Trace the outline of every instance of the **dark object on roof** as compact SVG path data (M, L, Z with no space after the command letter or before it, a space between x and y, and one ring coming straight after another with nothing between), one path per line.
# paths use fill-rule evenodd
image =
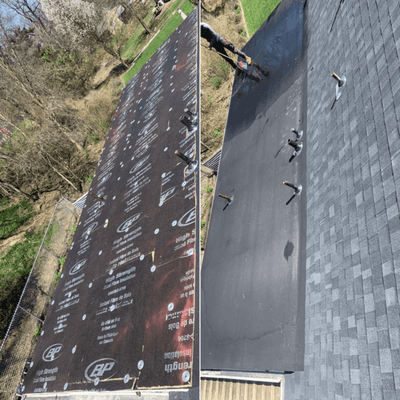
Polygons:
M301 129L306 131L306 37L305 16L302 2L284 0L242 50L262 67L270 71L270 78L257 83L245 76L240 80L236 72L215 192L231 196L234 190L234 201L224 210L226 200L215 197L202 269L201 370L276 371L294 371L303 369L304 349L304 322L306 211L306 191L286 206L290 193L282 187L282 181L287 180L305 186L306 159L305 151L289 164L290 152L278 149L285 148L291 127L301 125ZM249 73L256 67L248 65Z

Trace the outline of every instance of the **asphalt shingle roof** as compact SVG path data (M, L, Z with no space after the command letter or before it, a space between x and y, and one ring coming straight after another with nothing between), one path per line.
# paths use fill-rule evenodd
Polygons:
M307 216L306 338L305 371L286 376L285 399L400 399L400 307L398 294L400 285L400 222L399 215L400 183L400 6L398 0L361 0L345 1L341 6L333 28L329 33L340 0L331 2L308 0L308 68L307 195L308 201ZM346 76L347 82L341 97L332 108L335 92L335 81L329 76L333 72Z

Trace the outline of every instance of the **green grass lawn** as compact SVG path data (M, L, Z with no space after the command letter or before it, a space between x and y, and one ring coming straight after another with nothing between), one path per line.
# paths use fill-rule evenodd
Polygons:
M145 50L136 62L134 66L125 74L123 78L126 85L132 77L140 70L147 60L149 60L158 49L168 38L182 22L182 18L179 13L175 13L168 22L165 26L153 40Z
M245 18L250 38L252 37L262 24L269 16L277 6L280 2L280 0L241 0L243 8Z
M135 31L132 36L122 49L121 54L122 58L127 59L133 59L134 57L136 48L138 44L138 39L140 35L144 32L144 29L140 23L138 27ZM149 9L148 13L144 19L144 22L147 26L147 23L151 20L152 16L152 11L154 7L153 3L149 8Z
M170 8L162 17L160 21L158 22L158 26L162 26L174 11L178 8L181 3L182 5L182 0L177 0Z
M122 58L132 61L136 55L140 50L143 44L145 37L144 28L140 24L135 31L132 36L123 48L121 52ZM176 0L175 2L164 15L163 15L161 19L156 19L152 24L152 26L147 26L152 30L163 25L173 12L182 4L182 0ZM146 24L151 20L154 7L154 3L150 7L147 16L143 19ZM188 10L192 11L194 7L189 0L187 0L183 6L188 12ZM182 11L186 14L184 10Z
M5 255L0 254L0 339L4 337L8 326L10 322L27 278L32 267L37 253L45 232L46 227L42 226L36 233L32 234L26 232L24 235L24 241L15 244L9 248ZM51 223L45 242L45 246L49 248L51 241L51 237L54 231L56 223Z
M186 1L181 8L180 6L181 11L186 15L188 16L193 10L194 8L193 4L188 0L186 0Z
M0 239L6 238L12 235L17 232L19 227L25 224L28 219L32 217L35 213L31 211L33 205L24 200L21 203L4 209L0 211ZM4 200L4 205L7 205L7 199ZM3 205L1 202L0 206Z

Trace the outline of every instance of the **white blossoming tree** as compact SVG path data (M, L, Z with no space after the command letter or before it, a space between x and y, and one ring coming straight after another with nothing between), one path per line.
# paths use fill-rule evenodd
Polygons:
M127 65L120 55L119 50L115 50L111 42L112 36L108 28L109 23L106 17L105 9L94 4L81 0L41 0L42 9L49 21L53 23L54 28L66 38L71 43L71 48L75 48L81 50L92 50L99 45L108 53L118 59L127 69Z

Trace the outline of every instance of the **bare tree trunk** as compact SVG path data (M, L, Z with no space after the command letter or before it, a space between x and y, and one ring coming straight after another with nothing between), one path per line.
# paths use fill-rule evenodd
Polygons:
M8 183L4 182L0 180L0 184L4 185L14 190L14 191L27 197L31 200L33 201L35 200L34 196L33 196L18 189L14 186Z
M0 67L24 92L28 94L35 104L44 111L45 111L52 120L58 127L63 134L79 149L77 150L83 151L83 147L77 143L61 125L57 121L53 113L41 100L33 88L31 83L28 77L25 69L14 50L15 49L10 48L27 81L30 87L27 87L23 81L12 71L10 67L0 60ZM3 31L5 33L4 28Z
M58 127L65 136L78 148L78 150L82 151L84 150L82 146L75 141L74 139L70 137L69 133L58 123L53 115L49 113L51 118L53 121Z
M20 166L20 164L18 164L15 160L10 157L7 156L0 152L0 158L6 160L7 160L9 167L11 164Z
M127 70L129 67L126 63L122 58L118 52L118 51L113 50L107 43L103 43L103 49L108 53L119 60Z
M1 181L0 182L1 183L4 185L9 187L15 191L15 192L20 193L21 193L20 190L19 190L12 185L8 183Z
M57 171L51 163L47 160L46 160L50 167L63 179L76 190L79 191L78 188L63 175L58 171Z
M45 29L45 27L42 20L43 16L37 10L39 6L38 2L34 2L26 0L1 0L0 2L6 5L19 15L25 18L34 24L37 20Z
M28 140L28 136L18 127L12 123L9 119L5 117L0 113L0 119L7 123L8 124L12 126L22 133L24 137L25 136Z
M55 162L60 165L61 165L61 163L53 158L52 156L43 150L41 149L39 149L39 151L44 153ZM68 167L67 165L66 169L79 181L83 184L84 183L83 180L82 180L76 176L76 174L71 171ZM79 191L81 191L80 189ZM66 164L66 161L65 162Z
M145 30L147 34L150 34L151 32L140 17L135 13L135 16L138 20Z
M134 15L143 27L148 35L149 34L152 33L151 32L144 22L138 15L134 7L130 4L124 1L119 0L119 4L121 5L125 8L128 8L132 14L133 15Z
M10 192L7 191L2 185L1 183L0 186L0 190L4 191L2 192L5 193L6 196L10 196L11 195Z
M56 34L52 34L51 30L52 31L51 27L46 29L46 26L45 28L41 22L39 26L38 24L34 22L33 24L35 28L35 33L39 33L38 34L46 37L46 43L48 42L53 49L54 50L56 50L56 46L54 46L54 42L58 47L60 49L65 47L58 39ZM37 32L36 31L37 29L39 31Z

